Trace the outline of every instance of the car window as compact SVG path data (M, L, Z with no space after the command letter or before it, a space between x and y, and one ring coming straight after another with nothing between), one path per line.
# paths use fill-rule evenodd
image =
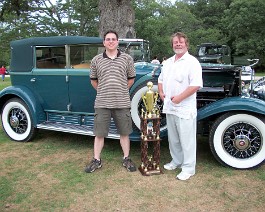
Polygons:
M200 47L199 51L198 55L199 53L199 56L204 56L206 53L206 47Z
M66 62L65 47L63 46L59 46L57 47L36 47L36 68L49 69L64 69L66 66Z
M71 45L70 48L70 60L71 68L78 69L85 69L90 68L91 61L95 55L96 56L98 54L103 52L104 50L105 49L101 46L103 45L88 45L82 44L84 45Z

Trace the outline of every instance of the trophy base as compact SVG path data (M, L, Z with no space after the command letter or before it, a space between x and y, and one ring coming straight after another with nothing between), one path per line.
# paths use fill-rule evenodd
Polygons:
M159 169L160 170L154 169L147 169L147 171L144 167L140 166L138 169L141 173L143 176L147 176L156 175L163 174L163 172Z

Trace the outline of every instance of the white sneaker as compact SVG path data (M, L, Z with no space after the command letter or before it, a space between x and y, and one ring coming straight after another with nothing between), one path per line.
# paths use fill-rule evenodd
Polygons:
M195 175L193 174L186 173L182 171L181 173L176 176L176 178L183 181L188 180L191 176Z
M164 165L164 169L169 170L173 170L179 167L172 162L174 161L171 161L171 162Z

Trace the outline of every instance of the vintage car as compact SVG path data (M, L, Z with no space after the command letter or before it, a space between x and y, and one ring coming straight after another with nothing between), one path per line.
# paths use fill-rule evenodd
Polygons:
M11 42L11 60L10 73L12 86L6 88L0 92L0 107L3 130L13 141L24 142L32 140L38 129L52 130L93 136L94 103L96 92L91 85L89 77L91 59L97 54L104 50L101 38L76 36L60 36L56 37L46 37L30 38ZM216 159L223 165L239 169L246 169L261 165L265 158L265 110L264 77L248 87L242 87L241 76L241 69L230 65L210 64L202 64L204 87L197 94L198 116L198 134L208 136L211 150ZM146 85L150 81L154 82L153 90L157 92L157 78L161 70L161 66L148 63L149 55L148 42L140 39L130 40L120 39L120 49L127 52L135 58L136 77L135 82L130 90L131 98L131 112L134 125L134 130L130 137L131 141L140 141L141 137L140 126L141 109L145 107L141 97L148 89ZM160 138L166 138L167 130L165 116L161 115ZM115 125L111 123L109 137L115 139L119 138ZM161 110L164 104L158 97L156 106Z

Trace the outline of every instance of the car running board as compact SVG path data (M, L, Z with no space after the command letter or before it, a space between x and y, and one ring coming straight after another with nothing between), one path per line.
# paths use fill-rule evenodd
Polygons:
M53 122L49 122L47 121L37 125L38 130L39 129L42 129L54 131L65 132L84 135L94 136L93 131L93 126L88 126L82 125L84 126L69 124L65 124ZM120 135L118 134L116 129L110 128L109 133L107 138L115 139L119 139L120 137Z

